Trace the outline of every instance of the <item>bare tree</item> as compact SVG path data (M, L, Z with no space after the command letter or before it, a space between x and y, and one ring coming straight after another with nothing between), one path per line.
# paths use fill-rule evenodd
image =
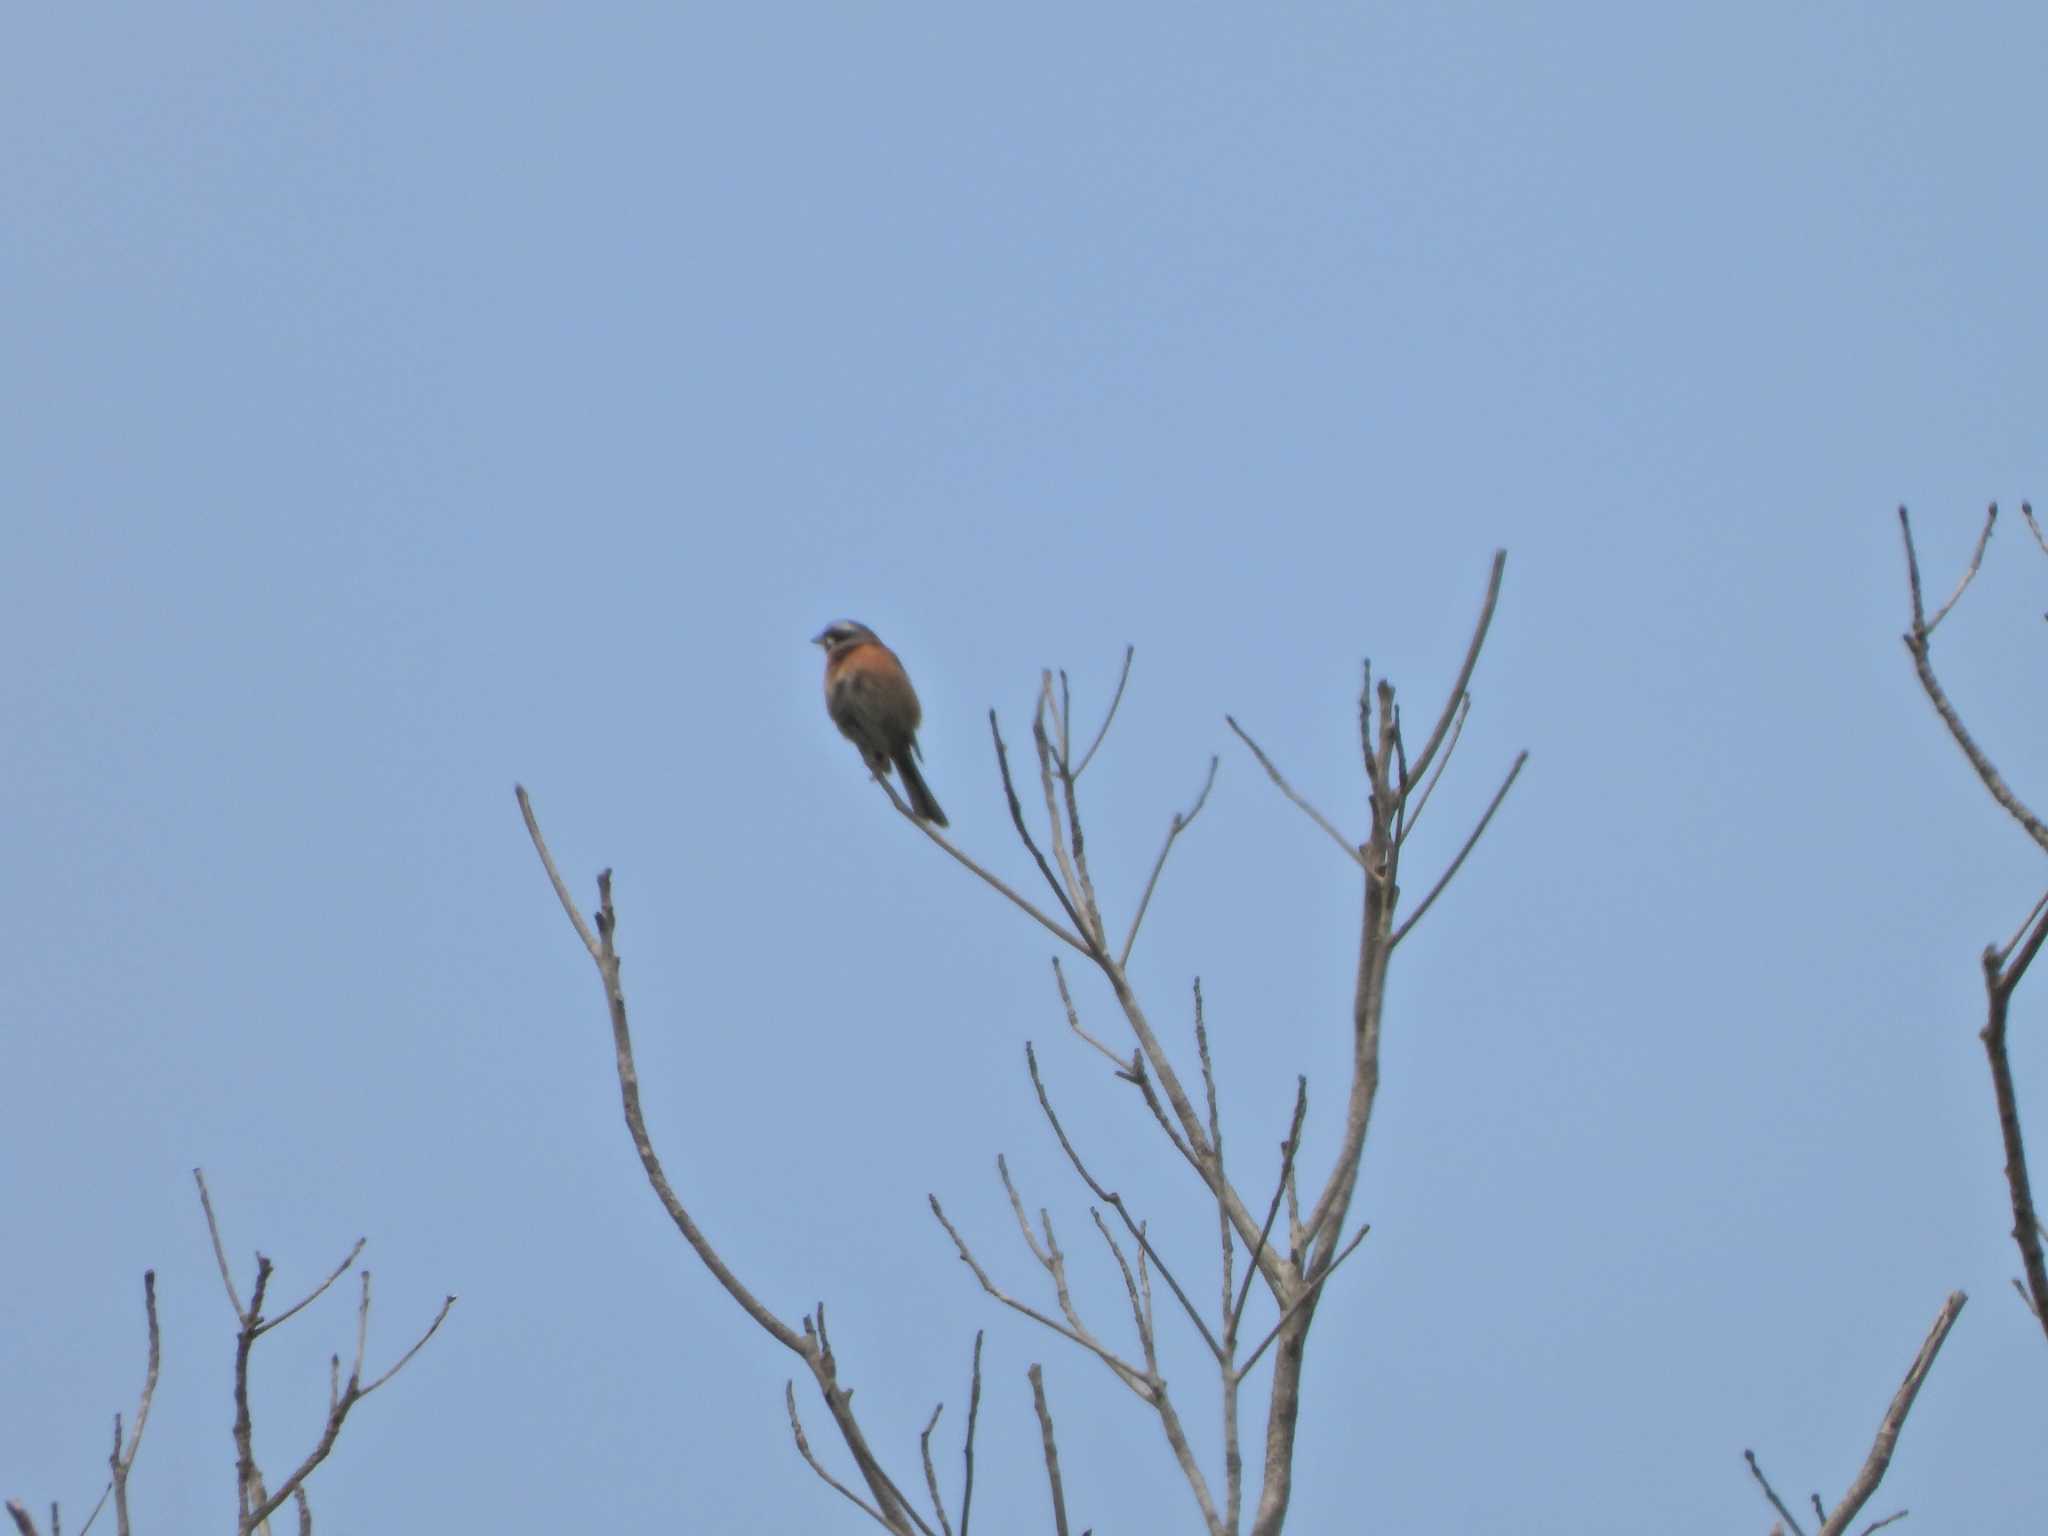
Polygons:
M255 1458L249 1375L255 1342L305 1309L354 1266L367 1241L359 1238L342 1260L312 1291L273 1317L262 1312L273 1270L272 1261L259 1252L247 1307L238 1295L203 1171L192 1170L221 1278L238 1323L233 1372L237 1536L269 1530L269 1518L289 1500L295 1503L300 1536L311 1536L312 1518L305 1480L331 1453L350 1410L404 1368L436 1332L457 1299L449 1295L426 1330L388 1370L368 1381L362 1378L371 1302L370 1273L362 1271L353 1359L344 1381L339 1354L331 1357L330 1408L320 1440L273 1492L267 1489ZM133 1425L125 1436L121 1415L115 1415L109 1482L81 1528L80 1536L86 1535L112 1496L117 1536L131 1536L128 1482L148 1419L159 1373L160 1339L154 1270L144 1275L148 1343L145 1382ZM6 1506L20 1536L40 1536L26 1506L11 1499ZM60 1536L59 1506L50 1507L51 1536Z
M1013 827L1050 894L1052 910L1036 904L911 811L887 780L877 780L904 819L1098 972L1128 1032L1129 1046L1112 1046L1085 1027L1065 968L1055 955L1052 977L1071 1031L1102 1057L1201 1188L1217 1233L1219 1263L1210 1312L1165 1262L1143 1219L1093 1173L1056 1111L1032 1050L1026 1065L1045 1118L1076 1173L1098 1202L1090 1220L1117 1267L1138 1345L1135 1354L1114 1349L1086 1319L1048 1212L1034 1226L1002 1158L998 1173L1024 1241L1054 1295L1048 1311L999 1285L933 1197L930 1207L974 1277L990 1295L1095 1357L1153 1414L1212 1536L1241 1532L1247 1486L1257 1488L1249 1530L1264 1536L1280 1531L1289 1507L1307 1340L1327 1283L1367 1233L1349 1220L1380 1078L1379 1055L1388 970L1397 948L1460 870L1527 760L1519 753L1467 836L1412 909L1402 911L1402 857L1470 715L1470 686L1497 605L1506 559L1498 552L1461 667L1419 750L1411 754L1393 684L1367 676L1357 704L1368 828L1356 841L1298 793L1234 717L1225 721L1283 793L1328 834L1360 875L1362 908L1349 1027L1353 1051L1341 1144L1304 1199L1298 1159L1309 1084L1298 1081L1276 1180L1264 1196L1249 1194L1226 1159L1208 1027L1196 981L1193 1028L1200 1096L1162 1041L1126 967L1173 844L1203 809L1218 766L1215 758L1191 807L1173 816L1141 897L1115 939L1091 877L1078 785L1105 739L1130 676L1131 652L1093 740L1076 756L1067 675L1043 674L1031 726L1044 835L1034 834L995 711L988 717L997 766ZM797 1414L793 1384L786 1392L796 1447L816 1473L885 1528L903 1535L935 1531L876 1455L838 1378L821 1305L795 1327L767 1309L712 1246L677 1197L645 1130L620 978L610 871L599 874L596 925L587 924L561 879L523 787L517 794L530 836L565 911L597 968L607 998L626 1123L653 1188L678 1230L738 1306L810 1371L866 1494L836 1479L813 1455ZM1160 1365L1154 1278L1212 1359L1224 1441L1220 1476L1200 1464ZM1269 1352L1273 1358L1258 1465L1248 1486L1240 1430L1241 1389ZM1053 1422L1038 1366L1029 1372L1058 1532L1068 1528ZM952 1533L929 1454L936 1410L919 1443L936 1529ZM969 1412L959 1530L966 1536L972 1484L974 1414ZM972 1391L979 1401L979 1338ZM1255 1300L1266 1320L1253 1326Z

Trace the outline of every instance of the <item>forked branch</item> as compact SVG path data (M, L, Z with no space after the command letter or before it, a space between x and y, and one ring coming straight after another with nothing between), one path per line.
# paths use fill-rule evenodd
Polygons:
M2048 897L2043 897L2007 945L1987 947L1982 960L1988 1015L1980 1034L1992 1076L2014 1224L2012 1234L2021 1254L2025 1280L2021 1293L2039 1324L2048 1333L2048 1264L2044 1264L2041 1230L2033 1196L2007 1042L2007 1022L2011 999L2048 935ZM2007 785L1964 724L1932 669L1929 641L1937 624L1952 610L1978 571L1998 512L1993 503L1964 574L1950 597L1932 619L1925 618L1920 573L1908 512L1902 505L1898 512L1905 549L1912 625L1903 637L1924 692L1992 798L2014 818L2043 851L2048 851L2048 827ZM2030 506L2023 503L2022 514L2038 541L2041 536Z
M1885 1414L1869 1454L1842 1501L1829 1512L1816 1493L1812 1501L1820 1521L1818 1536L1844 1536L1859 1513L1875 1492L1889 1466L1903 1425L1934 1361L1967 1299L1960 1290L1949 1295ZM1743 1451L1750 1472L1792 1536L1804 1536L1803 1528L1764 1474L1753 1451ZM1874 1523L1864 1534L1903 1517L1903 1511Z
M906 1500L871 1449L851 1407L851 1392L839 1386L835 1362L824 1329L822 1307L797 1330L766 1307L719 1254L676 1194L653 1144L644 1119L615 939L617 922L610 869L598 875L599 905L593 930L576 906L545 842L526 790L516 786L516 796L528 833L557 897L598 972L610 1017L624 1120L651 1187L675 1227L719 1285L762 1330L805 1362L873 1501L855 1500L886 1528L903 1536L931 1532L931 1528ZM816 1467L793 1411L792 1422L800 1453Z
M1934 628L1959 599L1976 570L1992 522L1989 517L1971 565L1953 595L1930 622L1924 615L1920 575L1907 509L1899 507L1899 516L1906 553L1913 624L1903 637L1924 692L1992 798L2013 817L2044 852L2048 852L2048 825L2013 792L1964 724L1931 666L1929 642Z
M274 1492L267 1487L254 1456L254 1420L250 1392L250 1367L256 1340L300 1312L329 1289L360 1255L365 1241L359 1238L340 1263L305 1296L271 1319L264 1316L264 1304L275 1269L270 1259L259 1253L247 1307L241 1305L227 1262L225 1244L202 1169L192 1170L224 1286L238 1322L233 1377L238 1529L245 1536L261 1528L287 1501L297 1501L303 1526L311 1521L303 1484L333 1451L344 1424L355 1405L394 1378L423 1349L448 1316L457 1298L447 1295L431 1322L406 1351L382 1374L365 1381L364 1368L371 1303L370 1273L362 1272L352 1364L345 1380L341 1377L339 1356L333 1357L329 1411L317 1442ZM125 1475L118 1470L113 1486L120 1529L125 1531ZM153 1385L155 1342L152 1337L152 1381ZM147 1410L147 1396L137 1427Z

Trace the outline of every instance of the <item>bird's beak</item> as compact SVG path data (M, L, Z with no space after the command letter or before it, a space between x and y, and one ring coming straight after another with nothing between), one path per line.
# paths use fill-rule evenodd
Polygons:
M810 643L822 646L827 643L827 636L828 632L822 631L818 634L813 636Z

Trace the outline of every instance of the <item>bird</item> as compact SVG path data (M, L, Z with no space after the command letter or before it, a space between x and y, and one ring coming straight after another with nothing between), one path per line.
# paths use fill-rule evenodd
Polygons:
M882 778L893 764L901 780L914 817L944 828L949 823L915 765L920 754L915 734L922 720L919 700L900 660L864 623L842 619L827 626L812 641L825 649L824 692L828 713L840 732L855 744L871 773Z

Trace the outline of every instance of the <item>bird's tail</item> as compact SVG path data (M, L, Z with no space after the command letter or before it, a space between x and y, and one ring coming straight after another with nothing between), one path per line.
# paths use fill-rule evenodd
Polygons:
M919 818L941 827L949 825L946 817L922 778L908 750L895 757L895 764L904 786L911 810Z

